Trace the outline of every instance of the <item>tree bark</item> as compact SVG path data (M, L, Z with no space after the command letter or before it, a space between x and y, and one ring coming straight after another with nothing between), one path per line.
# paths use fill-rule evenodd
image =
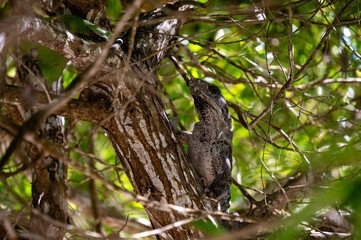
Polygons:
M63 239L67 230L62 224L56 224L57 221L66 225L67 219L67 210L68 206L67 201L67 165L63 162L51 156L47 156L39 159L34 159L36 162L32 170L32 206L36 209L40 211L40 213L32 211L30 229L32 233L36 233L42 236L46 239L60 240ZM62 117L55 115L51 115L42 125L40 131L40 135L52 142L63 144L63 122ZM50 220L43 215L52 218ZM38 153L40 151L34 150Z
M31 210L30 223L30 231L35 234L42 236L46 239L57 240L63 239L67 230L63 224L66 223L67 217L67 165L63 162L52 156L44 156L41 150L30 144L26 144L25 148L31 164L33 164L32 171L32 206L35 210ZM18 65L18 71L19 77L24 89L23 99L25 108L24 114L24 118L28 118L33 113L32 106L34 102L34 89L40 89L41 84L47 85L42 75L37 63L36 55L28 55L24 55ZM64 118L56 115L51 115L41 125L39 131L39 136L53 143L64 144ZM55 82L49 90L54 93L59 94L62 88L61 83Z
M119 86L115 86L111 81L103 82L92 87L92 95L108 99L109 103L115 102L115 116L103 125L108 134L116 152L121 161L126 173L134 188L136 194L147 197L151 200L199 210L205 209L197 190L199 186L197 181L186 158L183 148L178 142L173 132L162 102L156 91L156 72L161 62L168 52L167 48L174 42L174 36L182 24L178 19L170 19L155 25L138 28L131 60L138 63L122 70L127 72L120 75ZM161 228L185 218L178 213L161 211L151 206L145 205L146 210L154 228ZM199 231L194 229L189 225L184 225L178 228L172 228L164 238L177 239L183 239L196 238L202 235ZM124 44L123 49L126 53L132 47L128 45L132 41L130 32L124 36ZM117 88L122 90L117 97ZM149 56L151 57L143 61L138 61Z
M161 9L157 9L140 17L141 27L130 29L122 37L124 43L118 55L109 57L106 62L89 82L97 82L87 89L81 97L94 103L104 102L114 109L106 121L101 121L101 125L106 131L130 181L134 187L135 193L149 199L143 204L154 228L161 228L179 221L186 217L166 206L170 204L200 210L206 209L198 192L200 186L185 155L183 147L177 140L173 132L162 102L156 91L156 71L173 46L178 31L184 23L184 12L193 6L189 5L175 3ZM100 54L102 44L96 43L84 43L76 37L69 39L65 33L47 23L35 18L25 16L16 18L17 22L14 26L18 35L26 39L40 43L60 53L73 63L79 72L83 70ZM170 239L188 239L201 237L202 233L187 224L178 227L174 227L160 237ZM43 190L34 188L37 197L33 199L39 200ZM166 204L161 210L159 206L150 203L154 200ZM47 172L47 178L51 180L51 173ZM152 20L152 26L146 23ZM159 22L153 21L161 17ZM7 37L6 43L12 39Z

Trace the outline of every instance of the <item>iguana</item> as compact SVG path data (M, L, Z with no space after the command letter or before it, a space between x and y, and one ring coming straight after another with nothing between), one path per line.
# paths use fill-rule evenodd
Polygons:
M232 181L231 173L232 167L232 143L233 133L232 120L229 113L227 104L218 86L197 78L191 78L188 83L195 105L199 120L194 126L193 133L187 132L178 132L181 142L188 145L188 158L200 178L201 183L204 187L203 195L218 201L211 206L215 210L220 210L227 213L230 206L230 188Z

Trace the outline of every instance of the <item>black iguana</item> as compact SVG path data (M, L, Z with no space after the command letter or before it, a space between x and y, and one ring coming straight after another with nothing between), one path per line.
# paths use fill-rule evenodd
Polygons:
M188 85L195 104L195 108L198 114L199 122L195 123L193 133L185 132L177 133L184 144L188 144L188 158L199 176L202 184L205 187L203 195L211 198L217 200L217 203L211 205L214 210L220 210L227 213L230 206L230 188L232 181L231 173L232 167L232 143L233 133L232 122L226 101L222 95L220 89L215 85L197 78L191 78Z

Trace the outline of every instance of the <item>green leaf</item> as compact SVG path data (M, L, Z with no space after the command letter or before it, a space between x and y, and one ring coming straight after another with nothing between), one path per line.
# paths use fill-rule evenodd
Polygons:
M196 227L196 228L209 235L217 235L221 234L225 232L225 229L221 226L219 224L218 229L210 220L204 221L206 220L200 220L192 223L192 225Z
M33 5L32 7L34 11L35 12L44 18L49 18L49 16L44 10L44 9L37 5Z
M118 0L108 0L107 4L106 13L109 18L113 20L117 20L119 19L121 14L122 8L121 2Z
M69 86L72 81L77 75L77 71L74 66L74 64L73 66L72 64L68 66L65 71L63 75L63 85L64 89L65 89Z
M0 12L0 16L2 17L9 16L11 13L11 6L10 1L4 1L1 5Z
M92 23L86 20L84 20L82 19L85 25L99 36L103 37L107 39L110 37L110 32L107 31Z
M39 47L38 56L38 64L43 75L47 82L49 86L55 81L57 81L60 77L62 73L65 66L65 59L62 55L57 53L46 47L42 46Z
M302 222L306 221L310 221L315 212L322 210L330 206L344 202L349 203L354 210L359 210L361 206L359 199L360 195L361 179L360 177L350 181L349 179L337 182L331 183L328 187L318 191L318 195L314 197L310 204L303 208L300 212L289 218L285 219L282 225L284 226L275 233L270 239L299 239L298 237L302 234L297 227ZM355 221L359 220L360 214L357 214L358 219ZM356 224L360 227L360 223L356 223Z
M74 32L82 34L86 34L88 33L87 29L87 25L85 24L83 19L77 16L73 15L63 14L65 15L61 15L61 18L66 27L71 31Z

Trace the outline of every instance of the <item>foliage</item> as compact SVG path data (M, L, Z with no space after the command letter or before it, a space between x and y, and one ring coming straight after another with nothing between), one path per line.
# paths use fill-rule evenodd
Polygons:
M328 213L335 211L341 215L346 226L343 230L360 238L361 209L360 194L361 181L360 168L361 81L360 6L360 1L243 1L239 3L218 0L211 3L207 9L201 9L192 14L180 33L177 46L172 52L182 59L181 64L190 75L207 80L219 86L230 107L234 125L233 156L233 178L247 188L247 192L260 203L267 194L271 195L301 176L307 176L306 181L296 182L307 187L302 199L294 199L283 212L270 212L277 225L271 225L266 239L297 239L306 238L317 232L335 230L322 223L329 221ZM120 163L104 131L89 123L66 120L68 154L70 158L84 166L92 165L105 178L128 191L133 191L132 185L122 171ZM159 93L171 118L177 118L184 129L191 130L197 118L188 87L169 60L165 60L158 72L160 82ZM28 172L7 178L0 183L0 208L14 211L27 210L22 203L31 200L31 182ZM66 64L65 57L37 43L40 70L50 85L62 75L64 84L67 87L78 73L72 64ZM140 204L129 200L119 193L111 191L97 181L97 199L106 206L121 207L124 215L136 220L148 218ZM108 32L78 16L64 14L59 17L72 34L87 34L91 30L106 38L110 37ZM236 211L245 217L252 203L237 186L232 186L232 212ZM82 171L69 167L69 186L89 195L89 179ZM85 212L72 214L71 219L79 229L92 229L95 221ZM6 60L8 84L15 84L16 53L9 47ZM107 15L114 21L121 18L121 3L112 0L107 3ZM225 230L215 230L212 221L194 223L205 233L227 234ZM20 168L16 153L4 171L12 172ZM120 228L104 223L104 234L110 234ZM70 208L75 211L79 206L70 198ZM30 52L29 43L21 44L24 52ZM0 13L8 11L9 6L5 0ZM124 232L122 237L130 237L129 233ZM69 238L78 232L67 233ZM244 126L241 117L249 124ZM281 88L290 83L288 89ZM262 118L257 118L266 111Z

